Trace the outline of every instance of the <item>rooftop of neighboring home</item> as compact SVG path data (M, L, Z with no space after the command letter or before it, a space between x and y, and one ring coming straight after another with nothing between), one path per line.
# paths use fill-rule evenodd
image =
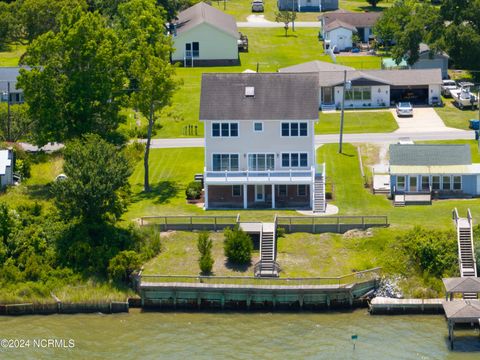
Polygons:
M419 48L419 53L421 54L430 52L430 48L427 44L423 43L420 43ZM444 56L449 57L448 54L442 51L439 51L438 54L440 54Z
M330 12L322 15L318 18L323 22L325 27L324 30L329 31L339 27L343 27L350 28L354 30L360 27L372 27L377 21L381 17L381 12L365 12L361 13L344 11L337 11L333 12Z
M202 75L200 110L200 120L318 120L318 82L315 74L309 73L286 74L280 73L206 73Z
M17 78L19 74L20 67L0 67L0 92L4 92L8 91L8 83L10 83L10 90L12 91L16 89Z
M314 72L318 74L319 85L323 87L328 86L334 86L342 84L344 79L344 71L347 70L347 80L354 81L363 81L363 84L372 83L377 83L395 86L414 85L442 85L442 78L441 69L396 70L356 70L350 67L318 61L312 61L289 67L278 70L283 73L303 73L307 72L312 73Z
M176 28L176 34L179 35L188 31L203 23L206 23L239 39L239 35L235 18L203 2L201 2L181 12L177 15Z
M390 159L390 173L403 174L415 173L434 174L450 173L453 174L465 174L480 173L480 164L472 164L472 160L470 146L466 144L418 144L408 145L394 144L389 147Z
M0 176L6 174L6 171L7 167L11 166L10 150L0 150Z

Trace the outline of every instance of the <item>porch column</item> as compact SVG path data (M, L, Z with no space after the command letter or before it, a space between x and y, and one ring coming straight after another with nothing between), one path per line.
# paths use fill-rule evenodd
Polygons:
M275 186L276 185L272 184L272 209L275 209Z
M208 186L209 185L205 184L205 187L204 198L205 196L204 205L206 211L208 208Z
M314 183L310 185L310 207L313 211L314 207L314 190L315 192L314 185L315 187Z
M243 187L243 208L246 209L247 209L248 203L248 193L247 189L248 185L246 184L244 184Z

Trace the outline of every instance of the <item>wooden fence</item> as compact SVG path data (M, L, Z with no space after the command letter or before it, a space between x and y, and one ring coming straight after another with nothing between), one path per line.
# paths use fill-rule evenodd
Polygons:
M316 233L324 233L328 232L337 233L343 233L350 230L357 229L365 229L373 227L388 227L389 225L387 216L326 216L322 217L312 216L277 216L277 226L285 229L287 233L299 232Z
M158 227L162 231L174 230L181 231L191 231L195 230L204 231L212 231L223 230L228 227L232 227L240 222L240 215L238 214L234 216L185 216L181 215L177 216L146 216L140 218L140 224L143 226L149 225Z

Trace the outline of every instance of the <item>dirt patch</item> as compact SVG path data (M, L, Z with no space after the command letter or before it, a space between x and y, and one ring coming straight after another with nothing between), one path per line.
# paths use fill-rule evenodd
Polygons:
M160 237L163 238L168 238L176 234L176 231L172 230L167 230L169 231L160 232Z
M342 236L344 239L363 238L368 237L372 237L373 235L373 233L371 229L363 230L356 229L352 229L344 233Z

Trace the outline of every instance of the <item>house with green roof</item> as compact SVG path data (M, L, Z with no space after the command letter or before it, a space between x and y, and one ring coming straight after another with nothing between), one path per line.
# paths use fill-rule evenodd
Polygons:
M394 144L389 147L390 160L389 164L390 186L391 194L396 205L405 205L409 203L430 203L432 198L464 198L480 196L480 164L472 164L470 145L446 144Z

